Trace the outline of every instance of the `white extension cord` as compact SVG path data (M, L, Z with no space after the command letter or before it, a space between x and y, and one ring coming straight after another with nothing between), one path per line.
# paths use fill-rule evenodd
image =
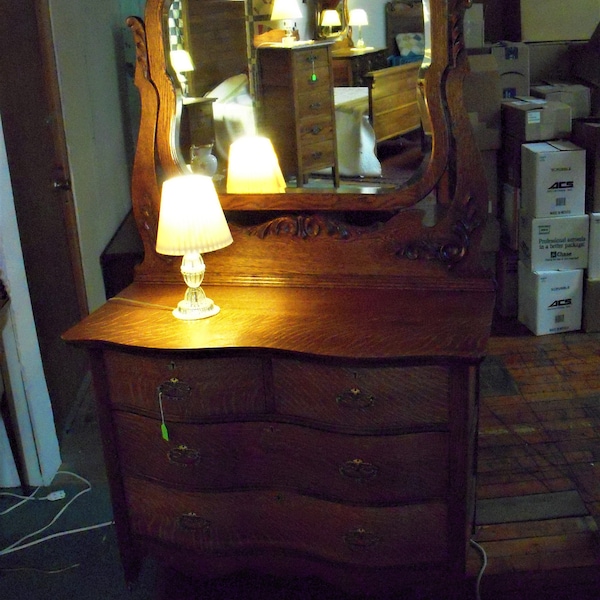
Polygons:
M33 532L28 534L6 547L0 550L0 556L4 556L47 541L59 537L105 527L112 525L114 521L109 521L89 526L58 532L24 543L27 540L42 533L54 524L73 502L82 495L88 492L92 489L91 483L86 479L76 474L69 471L59 471L58 474L69 475L85 483L87 487L74 495L58 512L47 525ZM21 501L1 513L0 516L4 515L8 513L29 501L38 500L56 501L64 499L66 496L64 490L58 490L50 493L46 496L42 497L36 497L35 494L40 490L39 486L30 496L22 496L7 492L0 492L0 495L19 498Z

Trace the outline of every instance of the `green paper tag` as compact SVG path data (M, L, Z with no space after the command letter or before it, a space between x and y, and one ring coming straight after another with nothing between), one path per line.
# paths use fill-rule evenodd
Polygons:
M169 441L169 436L166 424L163 422L161 425L161 429L162 437L165 441Z

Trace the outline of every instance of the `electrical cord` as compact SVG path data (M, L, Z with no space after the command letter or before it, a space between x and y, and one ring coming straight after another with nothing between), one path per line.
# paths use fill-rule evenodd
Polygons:
M482 564L476 579L475 589L476 595L476 600L481 600L480 589L481 580L487 565L488 560L487 555L483 547L476 542L471 538L470 543L480 554L482 558Z
M15 494L8 492L4 492L0 493L0 495L13 497L20 498L21 502L18 503L9 508L4 511L0 512L0 516L7 514L12 511L29 501L35 499L35 494L39 491L40 487L39 486L28 496L23 496Z
M24 536L0 551L0 556L4 556L9 554L55 538L109 526L115 522L113 520L97 524L64 531L51 534L39 539L24 544L25 541L44 532L56 522L60 517L75 500L92 489L91 483L86 479L76 474L69 471L58 471L58 474L62 474L71 476L83 482L88 486L84 489L79 491L61 508L48 524L37 530ZM47 497L35 499L59 500L65 497L64 493L61 489L60 491L50 493ZM38 488L29 496L25 497L16 505L3 514L32 499L32 496L40 489Z

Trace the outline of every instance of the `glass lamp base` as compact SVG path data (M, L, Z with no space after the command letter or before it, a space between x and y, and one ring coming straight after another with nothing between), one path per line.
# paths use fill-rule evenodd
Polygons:
M177 318L183 320L196 320L210 317L215 315L220 311L220 307L214 304L212 300L208 298L204 298L198 302L191 302L185 299L179 302L177 308L171 312Z

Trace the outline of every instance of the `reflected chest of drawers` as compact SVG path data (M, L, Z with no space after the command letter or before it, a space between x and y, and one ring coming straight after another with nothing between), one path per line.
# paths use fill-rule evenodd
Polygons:
M337 188L339 181L336 140L331 45L316 45L290 47L263 47L258 49L259 107L259 130L273 141L285 178L295 176L299 186L310 173L330 168Z
M211 295L222 307L219 320L191 323L175 322L169 311L147 308L148 298L131 305L120 296L67 335L71 342L88 338L119 541L126 575L133 579L142 557L149 552L175 568L210 577L243 568L300 576L317 576L351 592L376 593L434 576L459 580L463 577L474 508L474 453L477 417L478 353L464 350L453 356L441 347L406 355L400 346L417 349L429 333L411 333L414 322L404 309L410 327L386 318L351 347L348 342L354 335L346 330L332 339L299 308L272 324L267 317L251 331L229 294L211 290ZM358 311L370 294L350 293L344 310L331 291L313 292L304 299L299 289L292 294L299 307L310 297L327 315ZM273 290L268 306L290 301L289 291ZM257 340L274 325L279 334L267 345ZM475 330L464 331L468 346L478 339ZM198 337L175 342L174 334L190 336L193 330ZM441 340L448 339L453 328L438 331ZM377 359L371 354L379 344Z
M367 48L362 49L356 48L345 48L332 51L333 62L334 86L368 86L368 82L365 76L368 72L388 67L387 58L388 53L386 49Z

